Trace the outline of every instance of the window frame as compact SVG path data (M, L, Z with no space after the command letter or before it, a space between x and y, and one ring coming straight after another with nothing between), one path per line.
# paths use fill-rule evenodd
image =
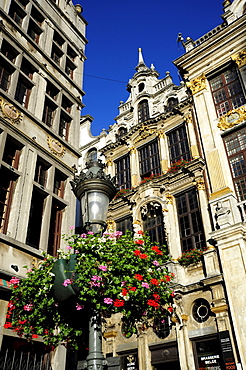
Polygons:
M178 126L166 133L168 140L169 155L170 161L171 164L181 160L185 160L188 161L192 159L191 155L189 139L187 129L185 123L182 123L182 124ZM175 140L175 135L177 138L177 140Z
M159 147L157 139L155 139L138 148L139 158L140 171L140 175L142 179L146 177L148 177L152 175L157 175L161 174L161 167L160 158Z
M131 172L130 159L130 155L128 154L114 161L115 165L115 174L117 181L117 183L120 189L130 189L131 187Z

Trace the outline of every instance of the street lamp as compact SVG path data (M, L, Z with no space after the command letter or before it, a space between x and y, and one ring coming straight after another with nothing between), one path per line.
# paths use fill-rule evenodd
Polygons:
M117 191L114 179L110 175L106 175L103 170L104 166L101 161L91 161L86 164L87 172L81 172L71 183L72 188L75 195L80 202L81 208L83 226L82 231L91 231L95 233L102 233L106 228L106 220L109 202L113 199ZM89 370L102 370L106 362L102 353L102 342L101 319L97 311L93 311L89 321L89 353L86 359L86 363L85 367Z
M92 231L95 233L103 232L106 228L106 221L109 202L113 199L117 191L114 179L110 175L106 175L103 170L104 166L100 160L96 161L91 161L86 164L87 172L82 172L77 176L75 176L74 181L71 182L72 188L75 195L80 202L81 208L83 227L83 231Z

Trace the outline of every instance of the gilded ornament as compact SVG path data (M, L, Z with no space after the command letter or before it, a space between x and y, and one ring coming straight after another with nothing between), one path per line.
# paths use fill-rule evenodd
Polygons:
M136 143L155 133L156 133L156 130L152 129L148 129L150 128L147 126L142 126L139 130L139 134L134 143Z
M165 137L165 133L163 132L158 132L157 135L159 139L163 139Z
M115 228L115 221L113 220L109 220L105 223L107 223L107 229L110 230L114 230Z
M107 159L106 162L106 166L108 167L113 165L113 163L112 159Z
M192 123L192 117L193 116L189 115L184 118L184 119L186 123Z
M130 154L136 154L137 150L136 147L131 147L129 151L130 151Z
M47 139L48 145L52 153L60 157L63 157L65 153L66 149L65 148L59 141L54 139L49 136L47 136Z
M193 95L200 91L204 89L206 89L206 78L204 72L202 75L192 80L193 81L186 82L187 87L190 88Z
M245 65L246 65L246 49L243 50L238 53L238 54L231 56L231 58L234 62L235 61L239 68Z
M205 184L203 179L201 178L197 180L196 179L195 183L194 183L198 191L199 190L204 190L205 188Z
M246 107L244 106L234 109L226 113L224 116L220 117L218 125L218 128L223 131L236 125L246 120Z
M167 204L171 204L172 206L173 202L173 196L170 194L166 194L166 196Z
M214 307L211 307L211 311L214 313L219 313L223 312L228 311L228 305L226 304L223 305Z
M20 123L21 117L21 112L17 110L15 106L4 100L5 99L0 98L0 110L2 111L4 118L10 120L11 123Z

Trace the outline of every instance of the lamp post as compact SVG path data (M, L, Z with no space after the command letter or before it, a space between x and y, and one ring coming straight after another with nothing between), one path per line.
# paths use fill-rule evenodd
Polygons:
M109 202L113 199L117 191L114 179L110 175L106 175L103 170L104 166L101 161L91 161L86 164L87 169L86 173L82 172L77 176L75 176L74 181L71 182L72 189L75 195L80 202L81 208L83 227L82 226L83 231L91 231L95 233L102 233L106 228L106 220ZM86 359L86 368L89 370L102 370L106 362L102 353L102 342L101 319L97 311L93 311L90 317L89 324L89 353Z

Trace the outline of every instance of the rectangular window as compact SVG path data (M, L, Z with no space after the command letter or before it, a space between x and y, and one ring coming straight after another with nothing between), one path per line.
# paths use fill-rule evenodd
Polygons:
M11 76L13 72L13 70L7 65L3 65L3 63L0 67L0 89L1 87L4 91L8 91L9 86L10 84ZM0 60L0 64L2 62L1 58Z
M23 20L26 15L26 14L23 8L14 2L13 1L10 7L9 14L12 19L20 26L21 26Z
M46 98L44 107L42 120L47 126L51 127L53 123L55 115L55 110L56 112L57 107L50 99Z
M1 53L6 57L13 63L14 63L18 54L19 54L17 50L15 50L11 44L10 44L5 40L3 40L1 48Z
M230 166L236 192L239 201L243 201L246 200L246 128L237 131L223 138Z
M195 189L193 189L176 197L176 201L178 217L182 250L184 252L194 249L202 249L205 245L205 238L204 234L202 221L197 199L197 197Z
M17 85L15 95L15 99L22 105L26 108L28 107L28 104L31 92L32 85L30 84L28 80L27 80L22 76L20 76Z
M140 161L140 174L142 178L147 177L154 174L156 175L161 173L159 154L158 145L157 140L156 140L149 143L143 147L139 149Z
M130 164L130 160L129 155L125 156L126 157L121 158L115 162L116 169L116 173L117 183L121 190L122 189L130 189L131 187L131 179Z
M64 206L60 205L56 200L53 200L52 205L50 223L49 237L48 244L48 253L54 256L56 255L60 245L61 231L62 218L62 214Z
M7 227L9 219L10 212L12 200L14 192L15 184L17 179L14 173L11 171L2 167L0 170L0 232L4 234L8 233L7 232Z
M120 231L124 234L125 234L127 230L132 231L133 231L132 224L132 218L130 217L126 217L128 218L125 218L119 221L116 221L116 231Z
M46 196L37 189L34 187L32 195L31 205L30 210L28 228L27 233L26 244L27 244L37 249L39 248L39 244L41 232L42 220L43 215L45 198Z
M34 181L35 181L41 185L45 187L46 185L47 180L48 170L50 166L49 164L45 162L42 158L38 157L37 159L35 173Z
M62 198L63 198L64 194L65 184L66 177L60 171L56 170L55 173L53 193Z
M185 125L181 125L183 126L180 126L174 130L168 133L169 148L170 158L170 162L172 163L176 162L180 160L185 160L189 161L191 158L190 151L187 134L186 130Z
M237 71L236 67L230 67L219 74L215 77L210 80L210 85L215 106L218 117L225 115L229 110L235 109L241 106L246 102L245 98L238 75L238 71Z
M61 136L64 140L68 140L69 130L71 119L71 118L66 115L67 114L61 113L61 115L59 127L59 136Z
M22 147L23 146L12 138L8 136L7 137L6 142L2 159L3 159L3 161L12 167L16 169L18 169L20 155Z

